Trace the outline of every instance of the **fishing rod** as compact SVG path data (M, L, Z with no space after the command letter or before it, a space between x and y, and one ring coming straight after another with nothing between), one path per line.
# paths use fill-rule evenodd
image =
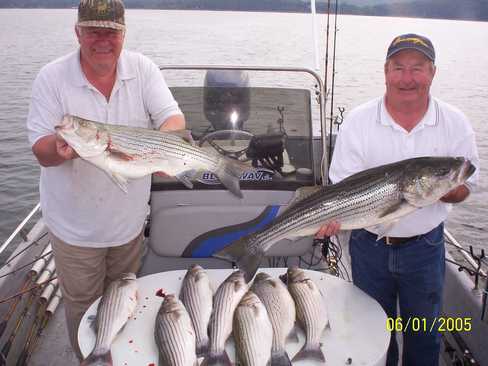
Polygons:
M31 269L26 275L24 282L20 287L20 291L21 293L30 287L33 282L35 277L44 269L50 257L51 247L50 245L47 245ZM15 311L17 306L21 300L21 296L18 296L12 304L0 323L0 338L1 338L6 329L8 322Z
M59 286L55 294L50 301L48 305L38 330L32 341L31 346L28 350L26 356L25 360L24 365L28 365L30 359L36 347L41 336L49 321L52 317L62 298L61 290Z
M48 264L39 277L36 281L36 285L33 287L25 291L30 293L23 310L19 316L12 332L10 336L0 352L0 366L6 365L6 360L7 358L13 343L27 315L30 308L35 301L40 295L38 290L37 292L38 287L50 281L55 280L52 278L55 268L55 264L53 256Z
M326 119L326 109L328 93L328 70L329 48L329 40L330 18L330 4L331 0L327 0L327 6L326 37L325 54L324 87L323 91L324 99L323 97L324 103L323 107L324 115L324 119ZM328 168L329 164L325 150L322 152L321 171L322 184L325 185L328 180ZM322 125L322 135L325 136L326 134L326 124L325 122L323 127ZM333 136L329 135L329 146L331 145ZM326 143L325 137L323 137L323 142ZM328 157L330 160L330 153ZM324 173L327 171L327 174Z
M332 129L333 125L334 105L335 78L336 50L336 45L337 33L338 29L337 27L338 5L338 0L335 0L334 28L333 51L332 61L331 90L330 113L329 137L330 141L329 140L328 153L329 159L328 163L330 168L331 161L330 157L332 156Z
M38 333L45 315L47 307L52 296L56 291L58 287L58 279L55 279L46 285L39 299L40 305L25 342L23 349L20 354L16 365L19 366L25 365L27 358L30 346L36 334Z
M34 246L36 245L40 245L39 240L40 240L45 237L48 233L46 231L45 233L41 235L41 236L34 240L24 248L14 255L9 258L5 263L3 263L0 269L2 269L7 266L9 265L18 257L23 253L30 249ZM18 270L16 270L1 276L0 278L15 272ZM23 241L27 242L27 239ZM19 267L22 268L24 267Z

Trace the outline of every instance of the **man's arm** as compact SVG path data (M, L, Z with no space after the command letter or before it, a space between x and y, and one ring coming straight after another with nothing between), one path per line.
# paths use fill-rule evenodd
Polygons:
M37 159L42 166L47 167L57 166L63 163L64 161L73 159L78 157L78 154L61 138L54 134L40 138L32 147L32 150Z
M184 116L180 114L176 115L174 115L169 117L160 125L159 130L162 131L176 131L185 129L186 124Z

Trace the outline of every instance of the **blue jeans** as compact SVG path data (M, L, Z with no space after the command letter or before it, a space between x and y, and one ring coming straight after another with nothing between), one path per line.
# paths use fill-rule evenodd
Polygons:
M443 223L430 232L404 244L386 245L383 240L377 242L376 235L362 229L352 231L350 242L350 248L353 283L380 303L389 318L396 319L399 315L404 327L410 318L410 325L415 317L417 325L421 324L421 328L414 332L411 327L403 330L403 353L402 358L403 366L437 366L439 362L440 343L441 337L436 330L435 318L440 315L445 271L445 255L443 231ZM399 358L398 346L395 337L395 333L392 332L387 358L387 366L397 366ZM399 299L400 315L397 314L397 298ZM433 332L429 331L434 321Z

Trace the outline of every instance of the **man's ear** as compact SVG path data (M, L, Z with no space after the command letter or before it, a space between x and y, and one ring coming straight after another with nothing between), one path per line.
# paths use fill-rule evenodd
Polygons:
M76 25L75 26L75 33L77 37L79 43L79 37L80 39L81 32L80 28Z

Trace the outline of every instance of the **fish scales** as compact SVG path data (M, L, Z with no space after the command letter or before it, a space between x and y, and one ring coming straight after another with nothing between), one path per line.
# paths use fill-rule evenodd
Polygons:
M396 220L418 209L435 203L448 192L464 183L477 169L466 158L444 157L418 157L376 167L353 175L336 184L320 188L300 199L301 190L289 208L264 228L252 234L242 237L214 254L213 256L233 262L246 272L246 281L251 280L267 250L281 239L314 235L324 223L335 220L339 222L343 230L364 228L381 225L380 231L383 236Z
M271 357L273 330L266 308L256 294L249 290L239 304L235 311L233 332L236 343L238 359L243 366L265 366Z
M195 336L189 315L182 303L174 295L170 294L165 297L156 317L155 330L155 338L160 354L160 358L163 365L170 366L191 366L196 365L195 340Z
M297 315L298 321L305 332L306 340L302 349L294 356L293 361L309 358L319 361L325 361L325 357L321 349L321 337L324 330L328 323L328 317L324 300L322 294L314 281L309 278L305 271L297 267L290 267L287 272L287 277L288 287L296 305Z
M111 146L129 154L153 154L156 152L160 152L171 155L169 156L182 157L191 153L196 158L203 162L217 163L217 159L210 159L198 149L188 144L182 144L180 140L167 137L171 134L165 134L160 131L154 131L153 136L145 135L128 135L127 133L120 131L122 132L109 132L111 137Z
M136 276L132 273L123 274L120 279L118 279L109 284L97 308L96 325L97 334L94 348L90 354L81 364L82 366L97 365L102 364L112 365L112 357L110 352L110 348L116 336L126 323L128 319L134 312L137 305L137 300L136 295L137 291Z
M190 316L196 335L196 351L198 356L204 356L208 351L209 342L208 327L213 305L213 291L207 274L200 265L192 265L187 272L183 281L180 297Z
M350 187L347 192L343 192L338 195L336 191L326 187L321 189L298 204L289 211L286 211L275 219L274 224L270 229L256 234L257 240L276 240L275 235L282 235L288 232L293 231L300 227L323 223L332 217L339 220L343 223L343 227L347 226L347 221L359 217L373 217L377 211L382 211L388 206L400 199L398 192L398 184L391 182L396 177L392 175L386 182L384 179L384 175L380 175L366 185L358 185Z
M235 271L227 277L227 278L218 288L214 297L214 306L209 325L210 341L210 345L208 354L201 365L220 365L224 364L229 365L229 361L228 356L225 351L225 343L232 331L234 312L240 301L249 288L244 279L244 272L240 271Z
M214 174L218 179L230 192L239 197L243 197L240 187L240 178L245 171L257 171L246 164L234 159L229 158L211 150L207 151L193 144L189 132L161 131L127 126L106 124L87 120L74 116L66 115L61 124L55 127L57 134L67 142L77 153L80 157L106 172L107 174L121 190L127 193L129 188L128 179L136 179L157 172L162 172L179 180L188 188L193 188L193 181L201 172L208 171Z
M265 307L272 326L273 334L272 341L271 366L290 366L291 362L285 348L286 341L291 332L294 327L296 315L295 303L286 287L280 279L276 279L265 273L263 272L257 274L251 289L259 298Z
M299 286L294 290L295 300L297 304L298 315L299 319L303 322L305 330L308 331L306 335L309 342L314 343L319 343L321 337L322 331L315 326L314 325L320 317L323 317L323 312L326 308L321 308L318 306L312 306L314 305L310 300L310 291L304 288L304 286Z

